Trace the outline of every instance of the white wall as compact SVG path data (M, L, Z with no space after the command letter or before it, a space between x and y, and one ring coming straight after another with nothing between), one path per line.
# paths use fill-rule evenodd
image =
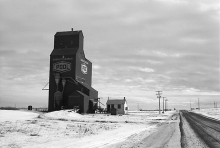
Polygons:
M127 102L125 102L124 106L123 110L124 108L124 114L128 114L128 109ZM127 106L127 111L126 109Z
M126 101L125 104L121 104L121 108L119 110L118 105L119 104L114 104L114 108L117 109L118 114L127 114L128 112L129 111L124 109L127 107L128 107ZM111 104L110 107L111 109Z

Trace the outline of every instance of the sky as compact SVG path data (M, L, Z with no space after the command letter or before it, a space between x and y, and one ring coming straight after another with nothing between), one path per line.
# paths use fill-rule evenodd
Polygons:
M105 104L107 99L121 99L126 98L130 110L145 109L159 109L158 100L155 91L162 91L161 96L168 100L167 107L171 109L190 109L190 103L193 108L198 107L198 99L200 102L200 107L205 108L214 107L214 102L219 102L220 108L220 79L219 68L220 62L219 58L220 34L219 23L220 9L220 4L218 0L119 0L112 1L102 0L64 0L40 0L36 1L22 0L17 1L9 0L0 0L0 95L0 106L7 106L26 107L31 104L34 107L48 107L48 90L41 90L49 82L49 60L53 47L54 36L56 32L61 31L82 30L84 35L84 50L86 58L90 60L93 64L92 77L92 87L98 91L101 102Z

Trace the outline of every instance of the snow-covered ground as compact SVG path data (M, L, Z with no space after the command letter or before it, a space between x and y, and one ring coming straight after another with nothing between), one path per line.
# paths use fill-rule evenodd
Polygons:
M157 128L157 124L165 121L172 116L174 112L168 112L159 115L158 112L153 111L149 112L150 111L140 112L130 111L128 115L117 116L104 114L91 114L81 115L76 113L69 110L63 111L57 111L44 114L40 113L36 113L25 111L20 111L0 110L0 147L6 148L11 147L30 147L49 148L51 147L62 148L66 147L71 148L93 148L97 147L99 148L104 147L126 140L130 136L144 131L148 132L153 131Z
M22 120L26 120L30 119L35 118L38 116L39 116L39 114L31 112L26 111L14 110L0 110L0 122L5 121L13 121Z
M193 112L204 115L209 117L214 118L218 120L220 120L220 108L210 108L208 109L203 109L197 110L193 110Z

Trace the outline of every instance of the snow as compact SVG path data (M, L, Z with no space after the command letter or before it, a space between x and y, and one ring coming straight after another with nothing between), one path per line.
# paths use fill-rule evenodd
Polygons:
M220 120L220 108L210 108L208 109L203 109L197 110L193 110L193 112L207 116L215 119Z
M22 120L26 120L36 118L39 114L31 112L26 111L12 110L0 110L0 122L5 121L13 121Z
M147 129L147 127L143 125L139 126L129 125L125 125L115 130L105 131L100 134L92 136L88 136L81 138L68 138L62 139L58 141L54 141L46 144L33 145L32 147L40 148L41 147L50 147L59 148L63 147L68 148L91 148L102 147L107 145L112 144L123 141L131 135L142 131ZM150 129L149 127L148 130ZM153 128L152 126L151 128Z
M168 112L159 115L158 112L131 112L127 115L117 116L105 114L91 114L81 115L74 112L70 110L65 110L52 112L44 114L40 113L36 113L24 111L18 111L0 110L0 147L23 147L30 148L28 147L38 148L42 147L51 148L49 147L62 148L66 147L69 148L97 148L109 146L116 143L124 141L130 136L144 131L148 132L156 129L158 123L164 122L171 117L174 112ZM13 120L9 118L13 116Z
M57 119L61 118L66 119L79 118L83 116L70 110L63 110L61 111L56 111L45 114L45 116L50 118Z

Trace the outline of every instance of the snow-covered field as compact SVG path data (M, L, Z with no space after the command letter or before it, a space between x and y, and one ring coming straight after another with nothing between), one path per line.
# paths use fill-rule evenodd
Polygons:
M22 147L33 148L37 147L41 148L45 147L46 148L62 148L66 147L71 148L91 148L98 147L98 148L110 146L111 145L125 140L129 137L144 131L150 133L156 129L158 124L165 121L171 117L174 112L168 112L159 115L158 112L152 111L139 112L135 111L130 111L128 115L117 116L105 114L91 114L81 115L74 112L70 110L61 111L57 111L44 114L35 112L23 111L15 110L17 111L7 110L0 110L0 148L18 147Z
M214 118L218 120L220 120L220 108L210 108L208 109L203 109L197 110L193 110L193 112L204 115L209 117Z

